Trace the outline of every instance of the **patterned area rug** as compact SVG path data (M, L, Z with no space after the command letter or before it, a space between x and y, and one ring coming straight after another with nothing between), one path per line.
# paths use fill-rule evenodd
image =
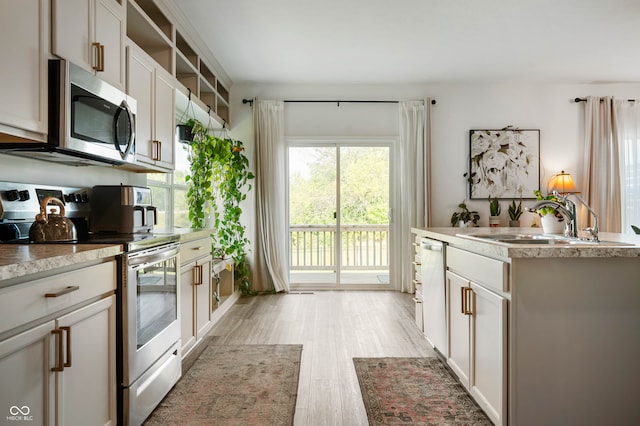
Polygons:
M209 345L166 397L158 406L144 424L149 426L161 425L292 425L295 410L302 346L298 345Z
M493 425L484 413L475 403L442 363L437 358L353 358L354 363L370 425Z

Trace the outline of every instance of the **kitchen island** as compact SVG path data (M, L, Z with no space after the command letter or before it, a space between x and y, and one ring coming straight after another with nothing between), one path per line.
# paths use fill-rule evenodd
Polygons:
M418 235L446 242L447 338L447 362L469 391L496 424L523 425L565 425L640 424L640 405L636 402L637 386L640 381L640 366L637 361L640 350L640 238L632 235L601 233L602 243L554 244L517 244L475 237L479 235L504 234L540 234L541 230L534 228L430 228L412 230Z

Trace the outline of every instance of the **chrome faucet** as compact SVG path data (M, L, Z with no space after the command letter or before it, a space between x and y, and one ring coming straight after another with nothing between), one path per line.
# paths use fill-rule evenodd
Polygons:
M565 223L564 236L569 237L578 238L578 232L576 212L576 208L575 203L568 199L568 195L573 195L583 205L584 205L594 218L594 226L585 228L581 230L588 232L590 241L599 242L598 232L599 234L598 218L595 212L579 195L572 193L562 196L556 191L552 191L553 195L560 201L548 200L542 200L530 207L526 208L527 211L534 212L543 207L550 207L554 209L564 217Z
M593 216L594 220L593 226L591 227L582 228L581 230L587 232L589 235L589 239L594 242L599 242L599 238L598 234L599 232L598 219L597 215L593 209L587 204L585 200L578 195L574 193L572 193L581 204L585 206L592 216Z
M542 200L530 207L527 207L526 210L532 212L537 212L538 209L545 207L550 207L554 209L565 219L565 225L564 236L567 237L577 238L578 236L576 222L575 204L565 196L561 196L555 191L552 193L561 201L547 200Z

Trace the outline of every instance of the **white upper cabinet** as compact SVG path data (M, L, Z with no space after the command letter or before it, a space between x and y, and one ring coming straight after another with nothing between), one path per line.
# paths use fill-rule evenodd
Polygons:
M2 56L0 63L0 91L2 99L0 103L0 133L4 134L3 141L11 140L15 137L42 141L46 141L47 125L47 84L46 63L49 39L48 12L48 0L0 0L0 26L4 36L0 38L0 49Z
M124 38L126 33L125 12L124 6L117 0L53 0L51 13L52 19L52 53L58 56L96 73L99 77L120 89L124 89L125 78L124 71Z
M161 67L145 52L133 43L129 42L127 48L127 93L137 100L137 111L136 158L138 162L145 163L160 170L173 170L175 166L174 155L174 108L175 101L173 77Z

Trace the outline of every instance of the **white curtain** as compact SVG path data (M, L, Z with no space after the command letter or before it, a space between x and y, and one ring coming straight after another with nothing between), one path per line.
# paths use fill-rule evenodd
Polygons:
M254 125L256 149L256 185L258 253L256 253L257 266L256 271L263 290L268 284L278 292L289 292L289 283L287 269L287 230L285 220L286 216L285 195L285 170L284 103L280 101L269 101L256 99L253 106L254 112Z
M429 151L430 141L430 99L425 100L403 101L399 102L399 133L400 137L399 146L400 155L399 210L396 218L399 222L401 251L400 262L401 267L400 282L395 285L398 290L411 293L415 290L413 282L413 267L414 251L411 228L421 228L429 225L429 207L430 181L429 177L430 165Z
M620 172L622 181L620 186L622 207L622 233L633 233L631 225L640 226L640 101L633 102L617 99L614 103L616 124L618 131L620 154Z
M618 110L614 107L614 99L610 97L587 97L585 109L585 122L584 169L582 189L583 198L591 206L598 216L600 230L608 232L621 232L621 206L619 140L616 114ZM581 209L578 223L580 227L587 224L592 225L591 220L585 209Z

